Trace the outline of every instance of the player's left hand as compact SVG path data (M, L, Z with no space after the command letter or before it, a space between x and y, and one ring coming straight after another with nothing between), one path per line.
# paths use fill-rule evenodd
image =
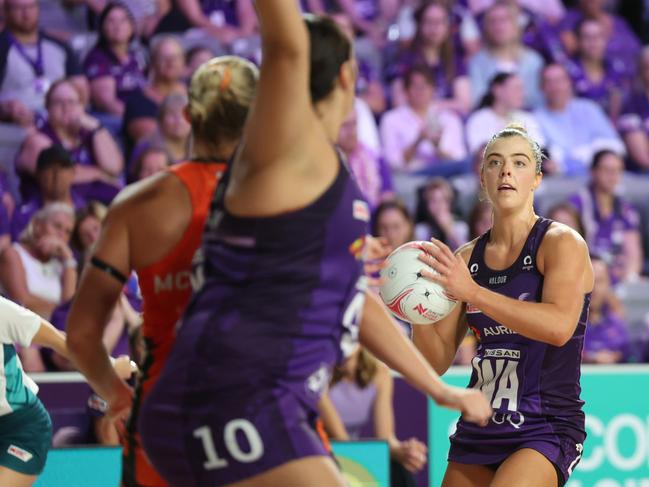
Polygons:
M427 242L423 244L424 251L418 258L437 272L432 272L430 269L424 268L420 271L422 276L443 286L448 296L453 299L465 302L471 302L471 299L476 293L478 286L471 276L464 260L459 254L455 255L446 244L436 239L431 239L431 243Z

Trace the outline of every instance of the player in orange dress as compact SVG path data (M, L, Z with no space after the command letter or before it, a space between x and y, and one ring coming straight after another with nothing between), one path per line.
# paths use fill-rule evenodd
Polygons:
M128 417L124 439L123 486L159 487L168 485L150 465L142 449L136 429L139 406L153 386L162 369L175 339L175 327L190 298L192 287L192 260L200 244L203 229L215 188L240 139L244 123L256 86L258 74L255 66L239 57L225 56L213 59L200 67L191 80L186 114L192 126L192 152L188 161L175 165L167 171L128 187L119 194L109 212L89 267L82 278L78 294L68 320L68 343L73 361L95 389L108 402L111 415L117 419ZM107 317L118 299L123 285L132 270L137 272L143 299L143 319L142 332L146 351L134 394L113 371L101 340Z

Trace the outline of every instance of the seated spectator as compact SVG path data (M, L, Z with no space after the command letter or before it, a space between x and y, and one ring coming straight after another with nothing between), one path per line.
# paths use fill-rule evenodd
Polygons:
M478 200L472 209L468 217L469 235L470 240L477 238L484 234L492 227L493 221L493 209L491 203L487 199L483 200Z
M589 321L584 340L583 363L606 364L612 364L626 361L629 342L629 334L622 313L622 306L613 291L606 263L602 259L592 258L592 264L594 273L595 283L592 293L589 310Z
M611 281L614 285L621 281L636 279L642 269L643 257L638 214L634 207L622 197L615 195L623 170L624 164L620 156L611 151L604 150L595 154L592 163L590 185L571 197L569 201L579 211L585 232L585 237L591 251L607 263L611 274Z
M76 191L85 199L96 199L109 204L118 191L123 168L123 160L122 153L108 130L84 111L80 95L74 84L66 79L54 83L48 92L46 102L48 118L39 128L26 138L17 157L17 165L20 170L31 175L35 173L38 154L44 149L55 144L61 145L69 151L76 165L73 184Z
M618 127L622 135L632 162L639 169L649 172L649 45L642 49L638 66L638 88L624 102L618 122Z
M45 96L52 83L64 77L71 77L70 81L76 85L83 101L87 100L88 86L77 60L68 46L50 37L39 30L39 2L35 0L4 0L5 29L0 34L0 120L31 127L35 121L37 113L42 111L45 105Z
M2 253L0 265L2 269L2 286L4 295L37 313L45 319L49 319L56 307L62 303L71 299L75 292L77 280L77 263L68 244L74 223L74 210L66 203L50 203L36 213L19 241ZM38 348L31 347L21 350L20 356L26 371L33 372L45 371Z
M487 92L481 101L478 110L471 114L467 121L466 130L469 153L473 156L479 153L489 141L492 134L502 129L510 123L515 122L519 123L525 127L530 135L542 148L545 144L545 139L537 121L533 114L524 110L524 90L523 83L520 77L514 73L499 73L491 81Z
M635 68L641 46L637 37L629 27L623 18L608 12L604 8L605 0L579 0L577 8L569 10L560 24L561 40L567 53L572 56L577 52L578 44L576 33L578 23L586 18L599 22L602 27L606 42L606 58L619 60L633 72Z
M387 104L381 72L382 69L380 60L363 57L368 54L359 51L355 44L355 57L357 65L356 88L357 98L362 99L371 111L376 120L384 113ZM355 39L356 45L357 40L355 36L354 26L349 16L342 12L333 12L330 16L350 39Z
M575 207L575 206L568 202L561 202L549 209L547 213L547 218L566 225L579 233L583 237L585 237L585 232L579 211Z
M130 11L124 4L111 1L106 5L98 19L98 38L94 47L88 54L84 63L84 70L89 80L91 101L95 110L122 117L125 111L125 101L130 94L145 85L146 80L144 74L145 68L144 61L140 53L131 46L135 35L135 22Z
M386 241L387 246L391 251L405 243L414 240L414 223L408 210L403 203L397 200L389 200L381 203L375 210L372 221L372 235L379 237L383 237Z
M394 104L396 100L403 99L405 104L405 94L400 94L403 90L403 76L411 68L419 65L429 67L434 81L439 108L455 110L460 115L468 114L472 105L471 88L466 67L460 47L455 45L455 41L451 30L451 12L443 5L439 3L427 2L418 7L414 15L416 22L416 33L408 48L401 53L396 63L392 63L396 68L395 73L389 72L388 77L395 78L392 84L392 98Z
M129 181L133 182L142 180L164 170L169 167L172 163L167 153L163 148L156 146L149 146L141 150L137 155L131 164Z
M503 1L498 1L484 13L483 34L484 47L469 60L469 74L473 101L473 105L477 105L487 91L491 79L500 72L516 72L523 81L525 97L524 105L529 108L537 106L541 101L541 96L539 88L539 74L543 65L543 60L539 54L523 45L521 41L521 31L517 21L517 11L515 7Z
M215 57L215 53L208 46L196 45L188 50L186 53L186 66L184 79L188 83L194 73L202 64Z
M77 211L75 225L71 237L71 247L78 257L81 266L85 266L91 255L92 246L99 238L103 222L107 213L107 207L97 201L92 201Z
M152 146L163 147L171 159L173 164L186 159L188 152L191 127L184 114L184 110L187 105L187 96L181 93L172 93L165 98L160 106L157 116L157 128L155 133L140 142L133 152L138 153L142 146Z
M326 430L332 439L343 441L359 439L363 431L371 425L375 437L387 441L390 454L391 487L416 486L413 475L423 468L427 460L427 447L415 437L402 442L396 437L394 428L393 393L393 379L387 366L379 362L360 346L355 353L351 355L343 365L334 369L331 385L326 397L320 406L321 416Z
M563 4L560 0L517 0L516 3L521 7L551 23L559 22L565 14L565 8ZM498 0L468 0L469 7L475 15L479 15L494 4Z
M392 188L390 172L379 154L364 145L358 136L358 121L355 107L341 127L338 141L338 145L345 155L361 191L372 208L376 207L379 203L392 195Z
M25 201L15 212L12 220L11 231L13 240L17 240L35 213L48 204L58 202L65 203L77 210L86 205L86 201L72 186L75 174L75 164L69 152L59 145L53 145L40 152L37 159L35 174L38 190L30 199Z
M351 20L358 37L361 39L368 39L376 49L382 48L387 41L387 32L389 27L395 20L398 12L399 0L385 0L381 1L375 0L338 0L338 4L341 9Z
M630 77L624 62L620 59L606 57L606 41L601 23L595 20L585 19L577 25L577 50L576 57L567 65L577 96L593 100L614 120L619 116L623 99L627 96L630 88Z
M145 137L153 134L157 128L156 118L160 105L165 98L172 93L187 94L187 88L183 81L185 70L185 62L183 48L177 39L172 36L163 36L156 39L152 44L150 50L150 71L148 83L141 89L137 90L127 98L123 124L123 129L131 148L139 141Z
M445 178L437 177L429 181L423 189L421 203L422 210L419 220L422 220L415 226L415 240L429 240L433 237L446 243L453 251L468 241L469 231L467 224L453 215L451 211L454 197L453 190Z
M517 11L517 21L522 33L522 43L537 52L547 61L564 62L567 58L559 37L559 24L565 13L565 9L560 0L510 0L509 4ZM470 0L470 6L480 20L484 15L484 11L496 3L496 0Z
M613 126L601 108L593 101L575 97L569 74L564 66L557 64L549 64L542 72L542 87L545 98L545 104L533 112L546 139L546 146L555 165L553 171L569 176L586 176L593 154L602 149L609 149L620 153L624 153L624 146Z
M464 143L464 135L462 123L458 115L448 110L438 109L437 100L434 95L434 84L430 71L427 67L415 66L405 76L405 85L408 101L407 105L390 110L384 114L380 124L380 132L386 160L393 170L410 173L432 167L442 162L458 161L465 159L467 155Z
M240 0L236 2L217 0L158 0L158 22L154 29L155 33L179 33L198 28L204 35L212 38L219 43L223 54L239 39L251 36L256 28L256 18L251 0Z

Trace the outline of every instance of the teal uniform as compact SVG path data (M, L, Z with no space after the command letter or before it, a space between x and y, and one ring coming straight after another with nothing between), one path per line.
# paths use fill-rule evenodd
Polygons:
M24 372L14 345L29 346L40 327L42 320L38 315L0 296L0 362L1 366L0 373L0 466L28 475L39 475L44 468L52 436L52 426L50 418L42 403L36 396L39 387Z

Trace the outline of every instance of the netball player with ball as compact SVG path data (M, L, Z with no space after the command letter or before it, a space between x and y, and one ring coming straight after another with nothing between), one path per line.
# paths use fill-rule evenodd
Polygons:
M477 354L472 361L472 373L469 388L480 389L491 402L494 412L488 425L482 429L460 419L453 435L443 487L507 487L517 485L545 487L564 484L581 458L585 436L584 416L580 394L580 364L593 276L587 245L579 235L567 226L535 215L533 208L534 193L540 184L542 155L538 145L521 126L511 125L494 135L485 149L480 174L482 188L493 205L493 225L488 232L463 247L454 255L447 246L436 240L426 245L420 259L437 272L422 268L423 276L443 286L447 294L461 302L448 316L432 326L414 327L414 338L417 346L440 375L447 370L468 327L472 330L479 342Z

